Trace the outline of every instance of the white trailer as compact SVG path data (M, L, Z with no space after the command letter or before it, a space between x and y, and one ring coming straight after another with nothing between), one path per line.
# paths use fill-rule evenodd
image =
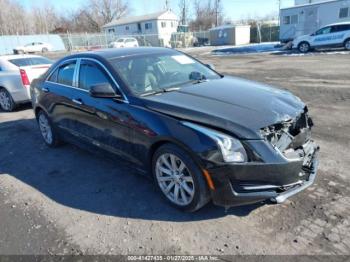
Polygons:
M332 0L328 1L302 5L286 8L280 9L280 38L281 42L288 42L299 36L314 33L318 29L329 24L341 22L346 22L350 21L350 0Z

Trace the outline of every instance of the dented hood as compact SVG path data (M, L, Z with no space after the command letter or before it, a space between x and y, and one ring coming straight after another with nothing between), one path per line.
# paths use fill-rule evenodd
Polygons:
M266 85L232 77L225 77L220 79L212 80L194 85L185 86L179 90L152 96L144 97L145 106L152 110L182 119L199 123L228 131L243 139L261 139L260 132L261 128L296 117L302 112L305 106L301 100L290 93Z

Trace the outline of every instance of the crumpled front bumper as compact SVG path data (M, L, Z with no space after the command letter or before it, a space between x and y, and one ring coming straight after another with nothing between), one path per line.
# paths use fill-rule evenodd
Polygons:
M319 148L313 141L309 146L308 154L304 158L299 160L287 161L284 163L248 163L240 165L227 165L209 170L210 174L215 186L215 190L212 190L212 197L214 204L221 206L228 207L257 203L267 200L277 203L282 203L289 198L302 191L313 184L317 176L318 164L318 154Z
M289 189L279 194L275 197L271 198L271 200L277 203L282 203L288 199L289 198L302 191L311 186L314 182L316 178L319 162L319 161L316 155L312 161L312 168L310 171L308 180L301 182L303 183L297 184Z

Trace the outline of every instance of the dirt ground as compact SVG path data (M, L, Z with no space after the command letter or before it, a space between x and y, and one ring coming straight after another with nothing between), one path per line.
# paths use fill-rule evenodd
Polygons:
M279 86L291 91L307 103L315 124L313 136L321 148L318 178L313 186L281 205L256 205L233 208L228 211L210 204L195 214L182 213L170 207L159 196L151 182L137 174L124 164L107 160L70 145L66 145L57 149L49 149L44 145L29 106L22 107L13 113L0 112L0 228L0 254L206 254L337 254L350 255L350 69L350 54L315 54L303 56L276 55L270 54L230 56L212 56L205 47L188 51L206 63L213 63L219 72Z

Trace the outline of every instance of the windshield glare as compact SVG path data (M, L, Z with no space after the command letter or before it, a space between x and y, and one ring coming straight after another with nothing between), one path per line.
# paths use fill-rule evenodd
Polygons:
M221 77L219 75L204 65L181 53L173 53L171 54L156 54L130 57L113 60L111 62L115 69L126 83L134 94L139 95L161 91L173 87L180 87L185 84L195 81L217 79Z

